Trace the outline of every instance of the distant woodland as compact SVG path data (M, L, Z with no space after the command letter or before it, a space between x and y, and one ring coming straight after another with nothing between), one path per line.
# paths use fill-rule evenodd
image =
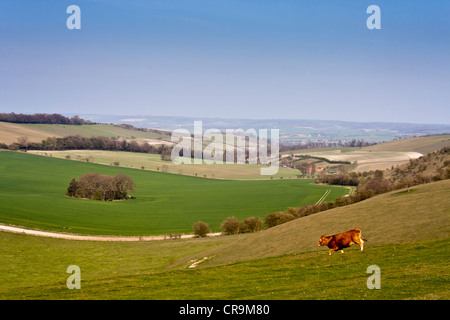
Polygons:
M0 147L12 150L47 150L51 151L60 150L94 150L117 151L137 152L166 155L170 155L172 147L165 145L151 145L147 143L140 143L134 140L128 140L117 138L111 138L102 136L90 137L85 137L78 135L73 136L68 136L60 138L52 137L47 138L41 142L30 142L25 138L21 139L17 142L10 145L2 145L0 142Z
M87 125L96 124L88 120L84 120L77 116L70 118L64 116L60 114L48 114L44 113L30 114L1 113L0 113L0 121L6 122L17 123L45 124L54 124L77 125Z

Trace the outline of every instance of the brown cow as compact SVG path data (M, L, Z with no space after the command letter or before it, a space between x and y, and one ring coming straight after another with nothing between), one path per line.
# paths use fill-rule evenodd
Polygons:
M355 242L359 245L362 251L363 249L364 241L368 241L366 239L362 238L361 234L361 230L358 228L356 228L351 230L338 234L330 236L322 235L319 241L318 246L327 246L330 248L329 255L334 251L340 250L343 254L343 249L352 246Z

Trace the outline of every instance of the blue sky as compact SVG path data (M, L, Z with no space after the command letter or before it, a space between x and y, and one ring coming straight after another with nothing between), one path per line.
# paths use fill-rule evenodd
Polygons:
M39 112L116 114L269 119L307 119L428 123L450 123L450 1L432 1L330 0L326 1L248 0L175 0L147 1L143 0L43 1L1 0L0 5L0 112L32 113ZM76 3L81 9L81 30L68 30L66 7ZM381 8L381 30L368 30L366 8L373 3Z

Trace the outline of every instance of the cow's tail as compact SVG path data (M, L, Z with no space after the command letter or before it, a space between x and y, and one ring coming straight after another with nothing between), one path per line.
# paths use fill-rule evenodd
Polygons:
M362 240L366 242L368 241L368 240L362 237L361 238Z

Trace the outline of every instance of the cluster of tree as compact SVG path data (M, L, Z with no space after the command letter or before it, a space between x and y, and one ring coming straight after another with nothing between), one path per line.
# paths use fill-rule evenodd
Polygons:
M93 200L109 201L129 199L128 192L134 192L135 185L132 179L128 176L124 174L118 174L114 176L100 175L97 173L88 173L79 178L78 180L74 179L71 180L65 194L70 197L81 198Z
M322 148L337 147L364 147L376 144L377 143L372 143L364 141L364 139L360 140L353 139L352 141L338 141L334 142L328 141L308 141L303 143L289 144L281 144L280 142L279 148L280 152L295 150L308 149Z
M263 227L263 223L261 219L257 217L252 217L246 218L240 221L234 217L229 217L222 222L220 228L223 234L227 235L234 234L254 232L260 231ZM195 235L199 237L203 237L207 235L211 230L208 224L202 221L199 221L193 224L193 230Z
M118 151L139 152L144 153L161 154L163 153L170 154L172 146L162 145L151 145L147 143L139 143L134 140L129 141L124 139L104 137L103 136L91 137L85 137L78 135L73 136L68 136L60 138L50 137L40 142L30 142L26 139L21 138L16 142L8 146L4 144L0 147L6 147L7 149L16 150L20 149L23 150L97 150Z
M0 121L6 122L17 123L27 123L50 124L54 124L77 125L89 125L94 123L89 120L84 120L77 116L70 118L64 116L60 114L53 114L39 113L30 115L28 114L3 113L2 113L0 113Z
M336 174L329 174L323 173L316 179L316 183L323 183L332 185L353 186L358 186L360 179L361 173L352 172L350 173L346 173L340 172Z

